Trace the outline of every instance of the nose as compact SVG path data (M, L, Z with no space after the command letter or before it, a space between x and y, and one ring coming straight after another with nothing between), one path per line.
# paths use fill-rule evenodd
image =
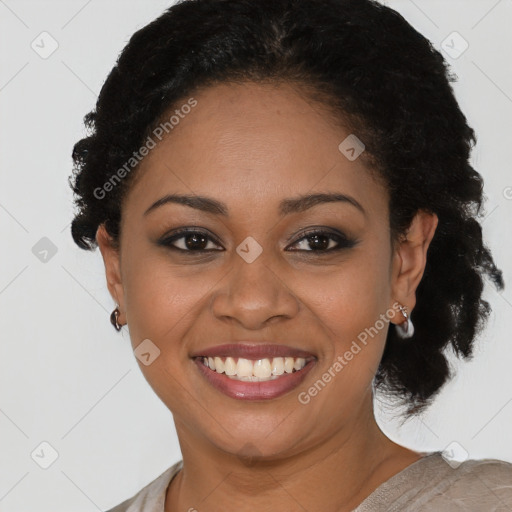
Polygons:
M242 327L249 330L259 330L275 322L293 318L297 315L300 308L299 301L290 288L285 280L285 276L269 266L263 255L251 263L245 261L236 255L233 268L221 282L221 287L214 294L211 304L213 313L218 319L231 324L237 323Z

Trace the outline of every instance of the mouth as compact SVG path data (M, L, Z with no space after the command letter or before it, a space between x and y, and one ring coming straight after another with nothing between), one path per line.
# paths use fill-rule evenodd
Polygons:
M193 355L192 358L200 372L213 387L232 398L244 400L267 400L279 397L297 387L304 379L317 360L315 356L310 353L280 345L256 345L233 344L215 347L205 350L200 354Z

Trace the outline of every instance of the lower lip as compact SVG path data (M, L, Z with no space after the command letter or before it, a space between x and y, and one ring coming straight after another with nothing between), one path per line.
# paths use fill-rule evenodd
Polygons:
M199 370L205 377L211 385L229 397L242 400L267 400L276 398L289 392L299 386L315 363L315 359L306 364L303 369L290 373L285 373L277 379L259 382L251 382L236 380L230 378L224 374L218 373L210 369L200 362L200 358L195 358L194 361Z

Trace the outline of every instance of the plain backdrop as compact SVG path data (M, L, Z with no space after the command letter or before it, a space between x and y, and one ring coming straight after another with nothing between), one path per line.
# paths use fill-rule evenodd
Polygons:
M132 353L126 328L118 335L109 323L109 316L114 304L107 290L100 252L83 252L72 241L69 227L73 213L72 196L67 181L72 169L71 154L73 144L84 135L83 116L92 109L103 82L132 33L162 13L172 3L162 0L0 0L0 224L1 228L0 275L0 511L5 512L79 512L105 510L126 499L181 458L171 414L147 384ZM484 236L509 285L512 275L512 176L510 160L512 109L512 70L509 59L511 52L512 1L506 0L391 0L385 3L398 11L444 53L459 81L453 86L462 109L479 137L471 162L484 177L487 198ZM442 450L454 443L472 458L496 458L512 462L512 339L512 291L510 286L500 293L487 283L484 295L494 308L487 327L477 344L474 361L462 363L450 358L457 373L425 415L399 426L395 408L380 399L376 404L379 425L392 440L419 451Z

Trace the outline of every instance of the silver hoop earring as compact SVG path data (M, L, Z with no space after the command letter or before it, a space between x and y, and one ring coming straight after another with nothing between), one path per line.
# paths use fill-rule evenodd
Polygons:
M407 312L407 310L404 306L400 305L399 308L406 321L401 324L395 325L396 332L399 337L403 339L407 339L412 337L414 333L414 327L412 322Z

